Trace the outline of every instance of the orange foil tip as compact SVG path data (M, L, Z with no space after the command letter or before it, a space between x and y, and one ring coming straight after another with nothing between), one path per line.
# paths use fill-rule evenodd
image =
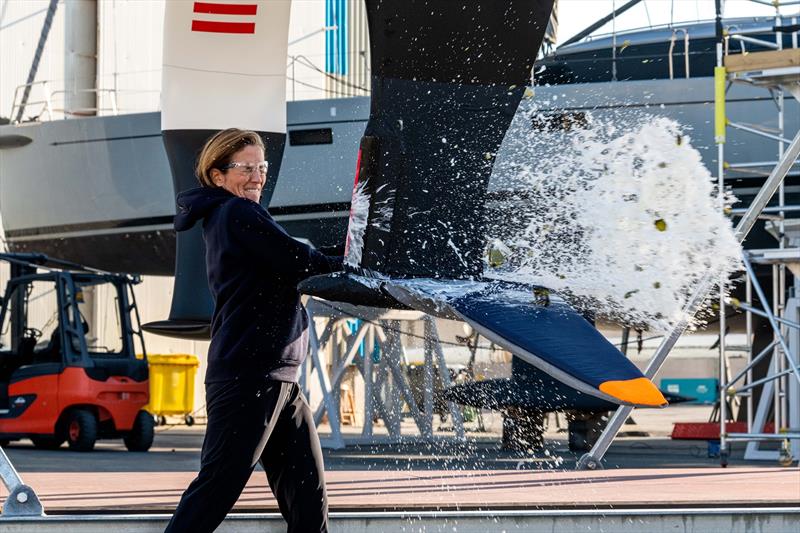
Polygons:
M642 407L663 407L667 405L667 401L657 387L647 378L642 377L633 379L617 381L606 381L600 384L599 390L606 394L615 398L626 404Z

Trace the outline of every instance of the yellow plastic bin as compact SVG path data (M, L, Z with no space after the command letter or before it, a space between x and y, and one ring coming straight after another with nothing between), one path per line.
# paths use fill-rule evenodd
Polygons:
M192 414L194 407L194 397L195 379L199 363L197 356L186 354L153 354L148 356L150 392L150 402L144 409L156 416L160 424L165 423L165 417L174 415L183 416L187 425L191 425L195 422Z

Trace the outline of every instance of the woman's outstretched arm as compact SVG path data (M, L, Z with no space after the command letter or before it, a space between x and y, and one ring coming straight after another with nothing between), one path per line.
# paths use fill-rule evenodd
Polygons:
M234 238L257 260L262 262L267 269L280 275L286 282L297 283L310 276L342 270L342 257L327 256L316 249L293 238L256 204L248 199L237 198L232 201L227 223Z

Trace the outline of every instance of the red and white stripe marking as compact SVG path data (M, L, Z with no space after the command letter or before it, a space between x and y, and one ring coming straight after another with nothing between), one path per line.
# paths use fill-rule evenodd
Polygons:
M258 8L258 4L248 3L224 3L194 2L193 10L194 14L213 15L213 19L192 19L191 31L195 32L241 34L254 34L256 26L255 19ZM237 20L231 20L232 16Z

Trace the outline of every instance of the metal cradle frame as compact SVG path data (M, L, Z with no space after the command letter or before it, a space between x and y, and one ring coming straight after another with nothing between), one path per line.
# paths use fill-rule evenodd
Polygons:
M315 424L319 424L326 412L331 429L331 436L322 440L324 446L339 448L349 444L370 444L434 440L434 395L436 375L444 387L451 385L451 378L440 342L435 319L418 311L376 309L339 303L334 304L309 298L307 306L314 327L310 328L310 353L300 377L301 386L312 399L318 394L322 397L314 411ZM364 421L360 435L344 435L341 428L340 409L340 391L342 382L349 367L355 368L364 382ZM422 405L416 400L407 370L408 366L401 323L417 323L422 321L424 330L424 355ZM447 408L452 421L455 440L465 440L463 416L459 406L452 402L447 402ZM414 421L412 432L402 433L401 422L407 413ZM387 434L375 434L374 421L378 419L383 419Z

